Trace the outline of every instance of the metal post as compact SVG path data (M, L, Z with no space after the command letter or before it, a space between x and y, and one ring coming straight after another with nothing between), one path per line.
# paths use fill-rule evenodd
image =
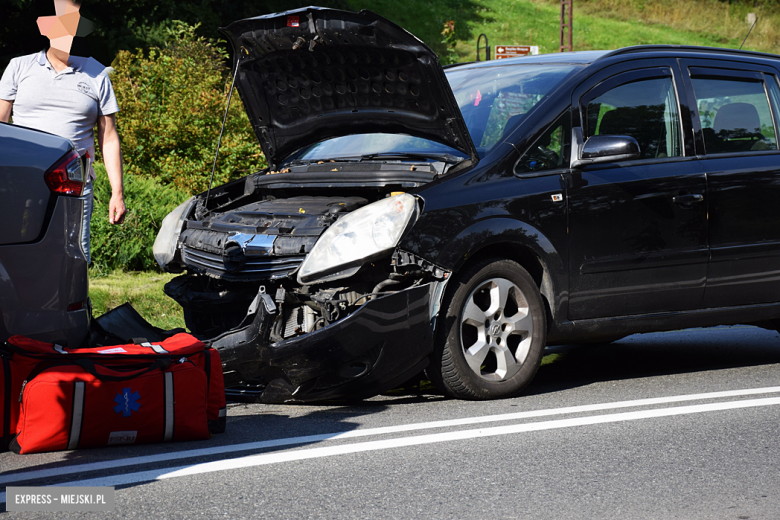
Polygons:
M573 0L561 0L560 32L560 43L559 52L573 51L572 32L573 34Z
M483 33L479 35L477 43L477 50L476 55L477 61L481 61L480 56L480 41L484 36L485 44L485 61L490 61L490 48L488 42L488 38L486 34Z

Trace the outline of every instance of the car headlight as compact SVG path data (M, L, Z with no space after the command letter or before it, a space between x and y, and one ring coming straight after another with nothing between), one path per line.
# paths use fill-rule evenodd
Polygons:
M333 224L323 233L302 263L297 276L298 282L302 284L328 281L347 277L353 275L365 263L390 251L396 246L408 224L417 211L416 198L408 194L400 194L365 206L346 215Z
M180 205L172 211L164 218L161 226L153 246L153 253L157 262L163 270L174 258L178 241L183 225L191 208L195 202L195 198L193 197Z

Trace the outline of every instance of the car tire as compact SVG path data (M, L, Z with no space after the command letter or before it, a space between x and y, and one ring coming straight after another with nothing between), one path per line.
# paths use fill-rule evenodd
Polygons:
M444 320L437 333L435 349L427 372L433 382L449 396L473 400L497 399L515 396L532 380L540 365L546 342L546 312L539 289L533 279L524 268L514 261L501 259L489 259L471 266L452 280L443 304Z

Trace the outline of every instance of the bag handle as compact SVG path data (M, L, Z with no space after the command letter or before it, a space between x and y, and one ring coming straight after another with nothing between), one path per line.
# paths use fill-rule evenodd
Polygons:
M157 369L164 370L168 368L172 362L171 358L158 358L147 368L121 376L114 376L97 372L94 362L88 358L73 358L66 361L52 363L44 362L39 363L28 375L25 382L30 381L46 369L62 366L77 365L101 381L125 381ZM99 366L109 369L105 365L99 364Z
M104 374L99 373L96 368L96 364L90 358L82 358L78 359L74 359L70 362L79 366L99 380L106 382L116 382L129 380L144 374L158 369L163 371L169 367L171 363L171 358L158 358L148 367L139 371L133 372L127 375L119 376ZM105 368L109 368L101 364L97 365Z
M116 382L128 380L158 369L163 371L169 367L172 361L172 358L157 358L148 368L122 376L115 376L98 373L94 362L87 358L77 358L64 362L52 363L42 362L37 365L28 375L22 384L18 400L20 403L23 402L23 393L28 383L46 369L62 366L77 365L101 381L111 381ZM99 365L105 368L109 368L103 365Z

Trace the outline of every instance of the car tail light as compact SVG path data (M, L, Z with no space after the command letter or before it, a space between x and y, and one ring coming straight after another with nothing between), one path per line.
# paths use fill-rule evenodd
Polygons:
M85 178L82 161L77 152L73 151L68 154L56 165L44 175L45 181L51 191L58 194L79 197L82 193L85 182Z

